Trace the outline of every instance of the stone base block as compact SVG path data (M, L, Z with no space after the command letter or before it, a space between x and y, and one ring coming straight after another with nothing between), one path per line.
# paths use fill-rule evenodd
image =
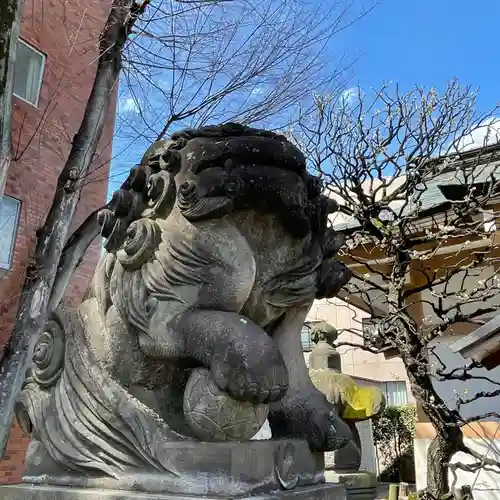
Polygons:
M300 487L290 490L284 490L258 495L239 497L228 497L187 496L164 494L151 494L136 492L113 490L107 490L91 488L75 488L21 484L0 487L0 500L7 500L198 500L286 500L346 500L346 493L343 485L327 484L305 487Z
M170 469L161 472L141 467L126 469L121 476L113 477L100 474L92 475L84 475L62 469L54 463L42 444L36 441L31 442L28 449L23 478L24 483L33 485L117 490L122 491L136 491L176 495L190 495L194 497L244 497L270 491L289 490L297 488L324 484L323 454L311 452L307 443L301 440L276 439L276 440L237 442L202 442L188 441L168 442L163 444L165 462Z
M346 496L347 500L374 500L376 497L378 482L375 474L365 472L347 473L341 473L333 471L325 471L325 476L327 483L340 484L344 485L346 490Z
M23 478L23 483L44 486L104 489L123 491L127 490L176 495L188 495L203 497L242 497L259 494L269 491L285 490L325 483L323 453L312 453L306 441L298 440L277 439L265 441L220 442L208 443L193 441L172 441L163 444L165 462L170 470L160 471L140 467L127 469L120 476L112 477L101 474L91 475L83 475L76 472L64 470L54 463L43 445L33 440L28 447Z

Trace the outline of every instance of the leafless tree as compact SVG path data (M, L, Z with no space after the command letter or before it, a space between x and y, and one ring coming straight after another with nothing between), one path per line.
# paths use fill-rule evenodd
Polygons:
M14 67L20 20L23 8L24 0L5 0L0 7L0 197L2 197L8 169L10 164L12 155L11 140L11 131L12 109L11 99L13 90L14 80Z
M498 265L500 246L497 233L500 179L497 108L485 114L477 113L475 94L470 88L462 88L453 80L443 93L417 87L405 94L396 86L384 86L371 97L353 88L338 98L319 96L315 99L316 113L301 119L289 132L310 158L310 168L323 176L326 192L339 203L339 211L332 220L333 227L345 235L346 245L341 257L350 267L354 276L342 294L347 303L367 311L372 316L364 328L353 328L354 341L346 344L376 352L391 350L402 359L416 400L437 432L428 451L427 488L421 498L438 499L450 491L449 473L459 470L473 472L485 467L500 472L498 461L474 450L465 444L461 426L486 418L499 417L496 411L477 411L478 406L492 406L491 398L500 395L500 384L473 363L459 362L451 365L442 354L453 335L468 333L500 312ZM453 393L442 389L455 379L483 384L484 390L472 391L470 384ZM462 463L451 460L460 451L476 459L474 463Z
M333 36L367 11L348 17L349 3L338 0L318 5L297 0L225 1L203 0L170 2L155 0L139 3L129 0L113 0L108 19L100 35L99 52L94 83L78 133L68 140L71 144L70 156L61 158L61 171L50 211L38 230L36 249L31 257L20 298L17 318L11 338L4 351L0 371L0 450L4 450L8 437L16 398L22 385L33 347L50 311L59 304L69 280L98 231L95 211L70 237L70 230L82 189L89 182L106 181L104 174L99 180L99 142L107 113L115 95L119 73L123 70L119 98L130 111L119 115L118 135L144 146L152 140L163 138L173 127L232 119L248 123L273 119L274 128L287 122L286 110L301 103L310 90L333 91L341 71L332 71L332 67L345 68L342 62L332 66L330 44ZM35 133L42 144L42 125Z
M244 0L235 0L228 2L212 2L200 10L194 2L184 3L153 1L145 19L135 28L126 51L119 100L121 105L114 142L122 149L143 150L153 141L165 137L169 132L183 127L232 121L248 124L254 123L275 129L286 125L297 109L312 92L331 92L344 85L350 74L349 70L354 61L334 50L335 36L367 13L370 9L354 9L350 0L328 0L322 4L292 0L262 0L255 2Z

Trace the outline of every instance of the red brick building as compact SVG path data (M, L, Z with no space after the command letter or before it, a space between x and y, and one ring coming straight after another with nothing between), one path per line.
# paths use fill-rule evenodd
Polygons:
M4 345L11 332L26 268L33 253L36 241L35 231L43 222L51 204L58 176L70 151L71 141L80 124L95 74L99 34L109 13L111 0L36 0L25 3L15 69L13 113L13 149L16 160L11 164L5 189L5 196L0 205L0 345ZM77 211L75 227L92 211L105 203L114 123L114 102L91 173L86 182ZM14 426L6 455L0 462L0 483L20 482L27 439ZM99 257L100 247L97 240L90 249L70 285L67 294L68 300L77 301L84 292Z

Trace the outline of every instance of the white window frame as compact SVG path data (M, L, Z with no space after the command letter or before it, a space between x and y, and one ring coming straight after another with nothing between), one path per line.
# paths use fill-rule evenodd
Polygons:
M382 382L383 383L382 390L386 399L386 402L389 407L389 384L393 384L400 385L401 388L404 388L406 402L402 404L404 405L403 406L408 404L408 388L405 380L389 380Z
M43 81L45 66L46 58L46 54L45 54L36 48L32 45L20 38L19 37L17 43L21 43L42 57L42 61L39 78L37 90L37 96L36 103L31 102L19 95L14 92L13 93L17 98L30 105L38 108L41 90Z
M312 327L310 323L305 323L302 325L301 332L301 343L302 351L305 352L311 352L314 346L314 344L312 341L311 335L312 331ZM306 346L304 343L302 337L302 332L306 329L308 329L308 341Z
M0 197L0 204L2 204L4 198L8 198L14 201L16 206L16 211L14 225L14 230L11 235L11 239L9 253L9 262L2 262L0 259L0 269L8 271L11 271L13 266L15 245L16 243L19 227L21 207L22 202L18 199L4 194L3 197Z

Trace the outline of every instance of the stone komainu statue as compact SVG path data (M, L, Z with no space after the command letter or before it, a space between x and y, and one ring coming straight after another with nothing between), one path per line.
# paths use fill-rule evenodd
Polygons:
M29 482L216 495L223 482L228 494L252 491L274 482L285 488L322 481L322 470L315 453L340 448L350 439L348 427L309 378L301 347L300 330L314 298L334 297L350 277L348 270L333 258L343 241L327 227L327 216L336 205L322 194L320 181L307 173L305 157L281 135L233 124L177 132L168 140L153 144L99 218L106 250L81 305L73 313L60 306L52 315L35 348L33 363L20 398L17 414L22 427L31 434L24 480ZM274 439L265 443L249 440L267 417ZM271 451L274 474L263 472L266 452ZM236 462L242 464L244 474L235 481Z

